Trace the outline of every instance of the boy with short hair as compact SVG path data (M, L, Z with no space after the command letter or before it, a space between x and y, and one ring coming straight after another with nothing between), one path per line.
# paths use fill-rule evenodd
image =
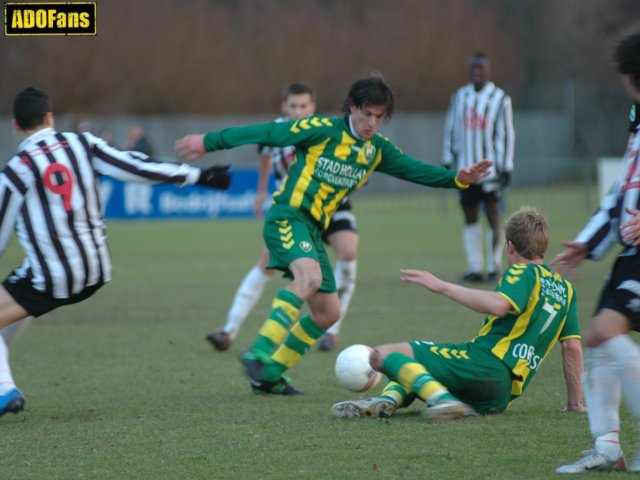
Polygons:
M449 420L477 414L493 414L503 412L511 402L523 394L542 362L557 340L561 342L565 377L568 395L567 410L581 411L583 407L581 386L582 356L576 306L576 294L571 284L542 262L548 245L549 229L545 217L533 207L522 207L507 220L505 228L507 254L510 266L504 273L495 291L473 289L444 281L429 272L414 270L401 270L403 281L421 285L475 311L487 314L478 335L469 342L457 344L416 341L383 345L375 348L370 358L371 366L391 379L378 398L341 402L332 406L331 413L338 418L391 416L399 406L408 406L416 396L427 404L425 415L429 420Z

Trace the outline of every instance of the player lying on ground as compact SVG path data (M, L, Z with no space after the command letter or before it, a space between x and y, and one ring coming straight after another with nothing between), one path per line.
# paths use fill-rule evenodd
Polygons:
M156 183L199 184L222 189L229 188L230 177L223 166L203 170L187 165L155 162L139 152L122 152L89 133L57 132L54 128L54 119L48 95L40 89L29 87L15 97L13 108L14 126L25 138L20 144L17 153L0 173L0 253L5 250L15 230L27 258L7 277L0 287L0 329L29 316L38 317L58 307L79 302L89 297L111 279L111 264L97 179L103 174L125 181ZM16 386L10 369L8 350L4 336L0 334L0 416L7 412L16 413L24 408L24 397Z
M582 356L576 307L576 294L571 284L542 262L548 245L548 225L544 216L532 207L522 207L507 220L505 230L509 268L503 274L495 291L473 289L443 281L431 273L417 270L401 270L403 281L421 285L475 311L487 314L479 334L471 342L457 344L416 341L383 345L375 348L370 358L371 366L386 375L389 380L380 396L367 399L339 402L331 408L332 414L339 418L391 416L397 408L408 406L416 396L428 405L424 416L433 420L447 420L478 414L502 413L511 402L523 394L542 362L557 340L561 341L564 372L568 395L567 410L584 411L581 386Z
M187 136L176 142L176 151L189 160L199 159L207 152L255 143L276 146L295 146L296 161L291 165L287 179L273 198L273 203L266 216L263 233L270 256L269 267L284 271L293 281L275 295L271 312L250 349L242 358L254 392L289 395L302 393L289 384L284 375L340 317L340 307L332 265L321 238L342 200L364 185L375 170L402 179L427 186L449 188L466 188L484 176L491 165L491 161L482 161L454 172L414 159L377 132L383 121L392 115L395 101L392 90L380 76L375 75L357 80L352 86L343 104L344 117L315 116L294 121L227 128L219 131ZM309 306L310 314L297 319L304 302Z

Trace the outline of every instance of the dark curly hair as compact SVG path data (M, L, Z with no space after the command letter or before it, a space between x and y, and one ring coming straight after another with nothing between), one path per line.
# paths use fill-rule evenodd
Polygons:
M366 106L381 105L385 106L385 119L390 119L393 113L395 105L395 98L392 90L380 74L375 73L356 81L351 87L343 103L342 109L343 113L348 114L352 105L357 108L361 108Z
M636 88L640 89L640 33L636 33L622 39L616 47L614 53L614 59L617 69L620 74L627 74L631 75L633 83Z

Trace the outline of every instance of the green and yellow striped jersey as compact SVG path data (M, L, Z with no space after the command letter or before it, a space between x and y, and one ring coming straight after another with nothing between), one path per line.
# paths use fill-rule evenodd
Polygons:
M486 317L482 328L473 342L489 350L510 368L514 377L511 394L513 398L522 394L539 367L558 339L580 338L579 327L576 308L576 293L571 283L552 271L549 266L536 264L516 264L510 266L501 278L496 291L507 299L512 307L512 312L502 317L490 315Z
M353 191L363 186L373 171L378 171L419 184L435 187L456 188L456 172L422 162L406 154L385 137L377 133L369 140L361 140L350 129L348 117L311 116L307 118L285 122L274 122L241 127L233 127L205 134L204 143L207 151L226 149L253 143L282 147L293 145L296 149L296 158L283 185L273 196L274 203L289 205L307 212L323 228L327 228L331 218L342 200Z

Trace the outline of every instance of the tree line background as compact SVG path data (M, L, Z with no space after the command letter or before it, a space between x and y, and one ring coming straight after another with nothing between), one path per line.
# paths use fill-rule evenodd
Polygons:
M97 0L97 37L3 37L0 43L0 114L10 115L13 95L27 85L38 85L50 91L56 112L145 115L168 114L277 113L282 88L295 78L308 81L318 90L318 109L322 112L336 112L353 80L374 70L383 74L396 91L398 111L445 111L452 92L467 81L466 59L473 51L484 50L492 56L493 80L512 96L515 110L568 110L576 118L576 150L581 154L619 153L628 104L611 63L611 50L622 34L640 30L640 0L167 0Z

